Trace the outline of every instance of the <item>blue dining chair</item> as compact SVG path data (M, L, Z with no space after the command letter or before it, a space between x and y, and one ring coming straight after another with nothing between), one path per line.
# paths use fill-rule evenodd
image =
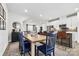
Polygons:
M51 56L52 51L53 53L53 57L55 54L55 44L56 38L56 34L50 33L49 32L46 36L46 43L42 45L38 46L37 47L37 55L39 55L39 51L40 51L44 54L46 55L44 56L49 56L47 55Z
M22 32L19 32L19 44L20 54L25 56L25 54L27 51L30 55L29 51L31 50L30 45L30 41L26 40L24 40L24 37Z

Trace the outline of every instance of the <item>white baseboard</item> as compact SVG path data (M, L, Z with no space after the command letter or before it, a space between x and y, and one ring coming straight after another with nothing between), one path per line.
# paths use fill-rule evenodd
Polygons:
M8 45L8 44L9 43L5 44L1 52L0 51L0 56L4 56L3 55Z
M8 45L8 42L7 45L6 43L2 52L2 56L1 54L2 57Z

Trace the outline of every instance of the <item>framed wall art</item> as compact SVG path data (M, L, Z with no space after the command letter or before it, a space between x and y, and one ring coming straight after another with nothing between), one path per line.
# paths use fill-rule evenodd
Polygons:
M0 4L0 30L6 30L6 13L1 3Z

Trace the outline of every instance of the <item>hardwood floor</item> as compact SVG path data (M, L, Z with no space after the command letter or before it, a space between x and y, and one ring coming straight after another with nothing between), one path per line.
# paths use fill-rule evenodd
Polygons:
M70 48L66 47L56 44L55 55L56 56L79 56L79 44L77 44L75 48ZM10 43L7 48L3 55L4 56L20 56L19 49L18 45L19 47L19 43L17 42L13 42L15 43ZM41 53L40 51L40 56L45 56ZM27 56L29 56L28 52L26 55Z

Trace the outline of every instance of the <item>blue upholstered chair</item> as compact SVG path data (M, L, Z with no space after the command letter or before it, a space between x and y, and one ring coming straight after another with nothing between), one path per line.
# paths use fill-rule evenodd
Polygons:
M24 37L22 32L19 32L19 44L20 54L25 56L25 53L28 52L29 54L30 48L30 42L28 40L24 40Z
M56 34L50 33L49 32L46 36L46 43L42 45L38 46L37 47L37 55L39 55L39 51L40 51L44 54L45 54L46 57L48 55L51 56L51 53L52 51L54 56L55 54L55 44L56 38Z

